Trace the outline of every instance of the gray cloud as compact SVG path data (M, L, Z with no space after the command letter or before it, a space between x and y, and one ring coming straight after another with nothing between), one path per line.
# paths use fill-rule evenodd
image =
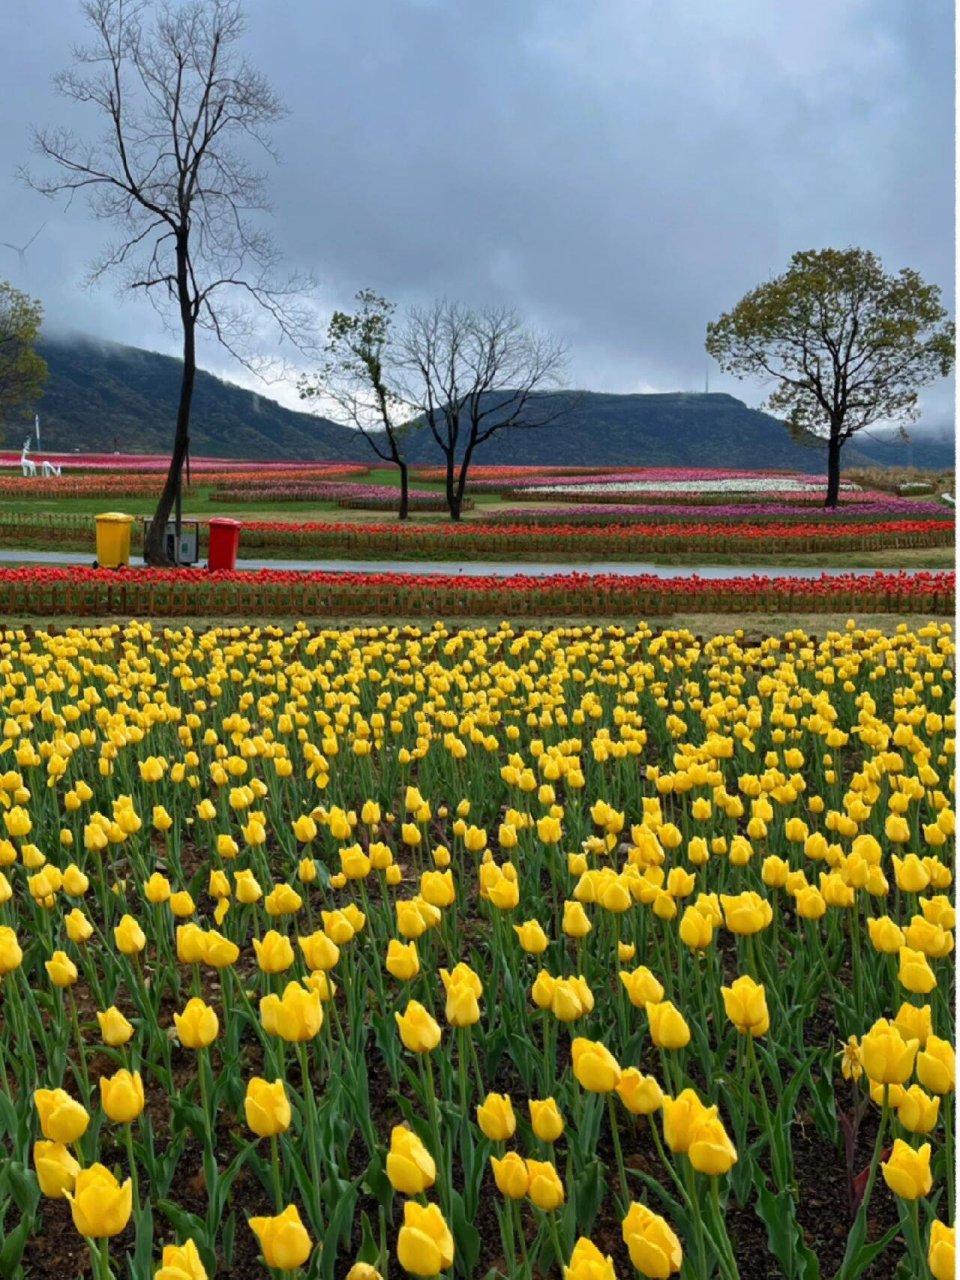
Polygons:
M690 0L669 6L654 0L363 0L248 0L248 52L286 98L291 114L275 134L283 162L270 175L276 237L288 264L316 274L322 309L347 303L366 284L404 303L445 295L471 302L506 301L571 343L571 381L600 390L699 389L704 384L704 326L757 281L783 269L796 248L857 244L876 250L891 269L909 264L940 285L953 306L953 12L945 0L807 0L803 5L754 0ZM0 105L0 238L22 244L46 217L50 221L21 268L15 255L0 249L0 274L44 298L50 324L175 351L150 306L80 287L86 265L108 233L79 201L51 206L13 181L13 170L27 157L29 126L65 118L49 82L84 32L74 0L7 0L0 78L7 90ZM926 418L932 425L952 415L952 386L944 384L925 395ZM710 385L758 403L764 388L723 378L714 369ZM206 365L237 377L224 357L207 346Z

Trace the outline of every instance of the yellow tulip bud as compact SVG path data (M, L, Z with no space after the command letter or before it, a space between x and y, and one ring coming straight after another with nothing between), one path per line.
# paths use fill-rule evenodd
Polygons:
M555 1142L562 1134L564 1130L564 1120L553 1097L542 1100L528 1099L528 1106L533 1130L536 1137L541 1141L549 1143Z
M186 1048L198 1050L209 1046L216 1039L219 1028L219 1020L214 1010L198 997L193 997L188 1002L182 1014L174 1013L174 1022L180 1043Z
M142 1079L139 1071L132 1073L125 1069L117 1071L112 1077L101 1077L99 1082L103 1109L107 1116L116 1123L129 1124L141 1114L145 1105L145 1099Z
M658 1048L669 1049L677 1049L685 1047L690 1041L691 1033L688 1025L682 1015L670 1001L662 1001L658 1003L648 1002L645 1006L653 1042Z
M931 1147L928 1142L915 1150L901 1139L896 1139L889 1159L881 1164L881 1170L885 1181L894 1195L905 1200L914 1200L927 1196L932 1188L932 1177L930 1169Z
M419 1053L430 1052L439 1044L442 1032L439 1026L421 1003L411 999L402 1015L398 1011L394 1015L403 1044L409 1051Z
M478 1106L476 1112L478 1125L485 1136L492 1141L505 1141L514 1135L516 1128L516 1121L510 1097L502 1094L488 1093L483 1103Z
M42 1131L45 1138L56 1143L67 1144L75 1142L85 1133L91 1119L85 1108L62 1089L37 1089L32 1097L39 1116Z
M65 1144L57 1142L40 1140L34 1144L33 1153L34 1165L41 1194L52 1199L63 1198L66 1192L74 1190L77 1175L80 1171L80 1166Z
M255 1076L248 1081L244 1102L244 1113L248 1128L259 1137L272 1137L288 1131L291 1121L291 1109L283 1080L279 1079L270 1082L263 1078Z
M434 1277L453 1265L455 1252L452 1234L438 1206L434 1204L422 1206L414 1201L407 1201L404 1205L404 1221L397 1238L397 1258L402 1268L409 1273L421 1277Z
M128 1178L123 1184L119 1183L111 1171L98 1162L78 1173L73 1192L67 1191L63 1194L70 1203L74 1225L81 1235L96 1239L116 1236L124 1230L132 1214L132 1181Z
M386 1162L386 1170L389 1181L395 1190L406 1196L421 1195L434 1184L436 1177L436 1166L433 1158L416 1134L404 1125L396 1125L391 1132L391 1143Z
M303 1224L296 1206L290 1204L276 1217L253 1217L248 1220L250 1228L258 1238L266 1265L281 1271L295 1270L305 1263L313 1248L312 1242Z
M665 1219L640 1203L632 1202L622 1225L622 1235L634 1267L644 1276L666 1278L680 1271L683 1259L682 1247L679 1240Z

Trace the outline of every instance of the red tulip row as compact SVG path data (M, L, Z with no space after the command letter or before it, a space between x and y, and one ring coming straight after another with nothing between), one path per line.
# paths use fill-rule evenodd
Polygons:
M584 556L628 558L657 553L773 553L786 548L791 553L885 550L953 545L955 523L950 519L876 520L868 523L839 521L830 516L815 521L767 523L723 521L605 524L500 522L434 523L303 521L244 521L241 537L241 550L306 556L339 555L373 558L395 555L413 558L489 558L552 554L576 558ZM89 515L0 514L0 542L16 547L47 542L55 532L60 546L85 547L92 544L93 522ZM140 524L133 526L133 545L139 545Z
M40 616L223 616L324 618L370 616L464 617L572 615L638 618L686 610L711 613L873 611L935 615L952 615L955 605L954 572L850 574L812 578L746 576L708 581L695 575L667 580L654 575L570 574L513 577L272 571L209 574L201 570L105 570L35 566L0 571L0 611Z
M58 477L24 477L20 474L0 474L0 498L19 499L45 497L109 498L160 494L164 475L156 470L124 469L110 475L99 469L85 474L78 469L83 463L71 459L65 464L71 469ZM269 466L255 469L246 463L241 471L192 468L193 487L229 484L232 489L243 491L242 501L248 501L264 484L264 474L274 475ZM317 482L365 474L370 468L357 464L331 464L301 465L295 473L298 482L305 480Z

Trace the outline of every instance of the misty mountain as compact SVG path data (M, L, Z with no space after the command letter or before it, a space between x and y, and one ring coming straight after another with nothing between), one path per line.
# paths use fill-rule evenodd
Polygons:
M619 394L596 392L552 392L533 397L532 414L559 419L544 429L505 430L480 446L474 458L480 463L508 465L677 466L772 468L824 472L826 451L818 441L808 446L796 443L781 422L724 393ZM38 348L49 364L49 379L39 407L43 447L52 451L167 452L172 440L179 387L179 359L119 344L75 338L47 339ZM353 430L312 414L291 410L268 398L204 372L197 372L191 433L193 453L237 458L377 462L368 445ZM843 450L846 465L874 464L944 469L954 466L953 434L943 430L928 434L915 430L910 444L880 432L860 436ZM407 436L407 452L411 462L436 463L443 457L429 432L422 429ZM6 446L18 448L28 429L25 423L5 423Z

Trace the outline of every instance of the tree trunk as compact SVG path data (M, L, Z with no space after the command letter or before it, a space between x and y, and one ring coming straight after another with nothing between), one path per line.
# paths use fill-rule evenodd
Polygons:
M176 499L189 443L189 427L192 397L196 373L195 322L188 300L187 289L186 257L182 259L181 314L183 330L183 366L174 445L170 464L156 510L150 524L149 532L144 544L144 560L151 565L164 565L172 563L166 549L166 527ZM178 277L181 264L178 259Z
M408 519L409 507L409 487L408 466L406 462L401 460L398 464L400 468L400 504L398 516L400 521L404 521Z
M460 521L460 499L454 481L454 451L452 447L446 454L446 499L451 520L455 522Z
M825 508L837 508L839 500L841 442L839 438L839 432L831 426L831 432L828 444L828 466L827 489Z

